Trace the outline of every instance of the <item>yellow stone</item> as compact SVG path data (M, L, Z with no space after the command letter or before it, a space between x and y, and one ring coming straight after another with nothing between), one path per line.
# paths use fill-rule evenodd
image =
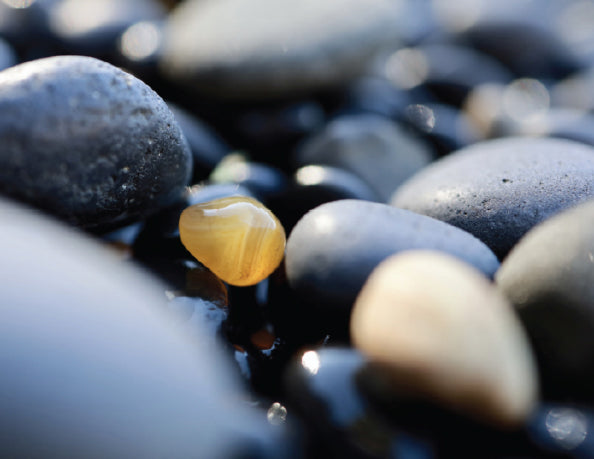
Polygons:
M235 196L222 198L188 207L181 214L179 224L181 241L188 251L220 278L231 285L244 286L256 284L269 276L278 266L283 259L286 240L284 228L271 211L255 199Z

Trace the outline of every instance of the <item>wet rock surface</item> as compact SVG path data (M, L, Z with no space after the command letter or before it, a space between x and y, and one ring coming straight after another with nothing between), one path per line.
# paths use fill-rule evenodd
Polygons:
M365 458L426 459L473 457L490 459L594 457L592 434L592 320L589 211L564 211L592 199L593 4L579 0L465 0L281 1L267 0L1 0L0 13L0 79L0 197L23 201L70 224L67 234L36 212L30 217L0 203L0 362L0 450L10 456L51 457ZM179 217L188 206L236 196L252 197L272 211L293 243L279 267L253 286L229 285L193 257L180 241ZM375 322L366 340L369 349L391 349L392 368L377 364L354 347L359 341L350 336L352 307L373 269L387 257L421 248L458 258L394 270L372 296ZM260 241L226 233L220 217L196 241L199 252L236 240L238 253L218 257L228 275L236 275L235 256L258 251ZM408 179L411 205L423 204L423 213L453 218L458 227L387 204ZM402 351L410 357L422 335L435 351L413 368L402 362ZM528 404L532 363L519 364L527 353L535 356L540 395ZM517 320L506 321L498 314L512 303L529 340L519 339ZM480 271L469 278L458 270L464 259ZM398 286L414 291L406 302ZM410 391L410 375L421 376Z
M82 228L96 230L117 226L148 215L178 200L190 177L192 164L189 148L173 116L161 98L141 81L108 64L89 57L54 57L27 63L5 70L0 76L0 105L3 115L0 121L0 136L3 146L0 152L0 192L46 211Z

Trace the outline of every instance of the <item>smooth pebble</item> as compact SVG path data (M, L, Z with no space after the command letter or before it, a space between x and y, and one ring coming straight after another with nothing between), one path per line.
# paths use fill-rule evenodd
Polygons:
M531 338L539 363L544 394L559 399L581 399L591 402L594 398L591 388L594 383L594 371L592 364L594 357L594 342L592 338L594 331L594 200L590 200L541 223L524 236L508 256L496 274L496 283L503 293L516 308Z
M293 229L288 238L285 263L288 283L299 295L322 308L337 308L348 315L350 308L367 277L382 260L395 253L413 249L432 249L446 252L465 260L488 276L493 276L499 265L495 256L485 245L468 233L434 219L385 204L356 200L340 200L321 205L304 215ZM336 321L341 313L335 311Z
M192 159L188 145L172 114L160 97L141 81L109 64L93 58L77 56L58 56L24 63L0 72L0 144L0 193L24 202L61 218L73 225L97 231L115 227L148 216L180 199L191 175Z
M413 251L393 256L383 262L372 272L360 293L353 309L351 321L351 335L355 346L390 375L395 389L432 398L481 420L503 425L520 425L532 411L538 395L538 384L536 368L526 335L511 306L483 275L468 265L450 256L431 251Z
M468 231L488 245L500 259L504 258L523 235L538 223L565 209L588 199L594 196L594 148L570 140L545 138L518 138L484 141L453 153L435 162L405 182L395 193L391 201L394 206L407 209L432 217Z

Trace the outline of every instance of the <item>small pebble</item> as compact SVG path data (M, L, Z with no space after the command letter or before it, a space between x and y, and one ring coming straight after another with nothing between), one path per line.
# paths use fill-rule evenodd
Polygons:
M531 412L536 401L538 389L536 368L526 336L512 308L493 286L475 269L449 256L433 252L411 252L392 256L378 266L370 276L358 297L351 316L351 333L354 345L390 375L395 389L432 398L481 420L503 425L520 425Z
M256 200L248 197L228 197L190 206L182 212L179 223L180 237L183 244L197 259L228 284L239 286L254 285L269 276L279 265L284 255L285 241L285 232L279 221L269 210Z
M539 139L523 138L507 138L481 142L453 153L435 162L404 183L395 193L391 201L393 205L435 218L470 232L490 247L500 259L504 258L521 237L535 225L558 212L594 196L592 177L594 173L594 148L569 140L546 138Z

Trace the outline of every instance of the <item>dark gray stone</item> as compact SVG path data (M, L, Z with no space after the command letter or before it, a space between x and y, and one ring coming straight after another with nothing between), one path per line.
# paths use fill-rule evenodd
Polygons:
M393 44L398 34L397 22L401 11L397 2L386 0L302 0L297 2L289 0L223 0L215 1L189 0L179 5L170 15L165 33L162 69L175 81L185 82L196 89L226 97L252 98L313 90L347 81L362 73L378 51L388 44Z
M393 205L438 219L470 232L486 244L502 259L522 236L535 225L562 210L594 196L594 151L592 147L568 140L552 139L509 138L482 142L456 152L432 164L414 176L397 190L391 201Z
M177 105L168 102L168 105L188 142L193 156L193 174L192 183L197 183L207 178L212 171L223 158L226 154L230 153L231 149L209 126L199 119Z
M383 201L388 201L391 195L399 185L430 162L432 158L430 147L423 141L408 133L395 123L384 117L370 114L344 116L333 120L319 133L304 143L297 154L296 161L298 165L319 164L340 167L357 175L369 185Z
M16 66L0 72L0 193L42 209L80 227L97 231L149 215L179 199L190 178L192 156L186 141L172 114L160 97L141 81L109 64L92 58L74 56L46 58Z
M109 250L65 226L57 224L42 216L0 200L0 362L3 371L0 381L0 443L4 455L11 457L120 457L125 458L190 457L227 458L255 450L261 454L253 457L277 457L280 428L273 429L267 424L265 414L244 404L245 397L231 364L213 343L213 338L198 321L184 324L167 309L164 287L146 274L123 262Z
M594 397L591 390L594 383L594 343L592 339L594 332L594 200L590 200L539 224L524 236L509 254L496 275L497 285L515 306L530 336L538 359L545 396L567 398L580 398L592 402Z
M297 224L288 238L285 263L288 281L292 288L304 297L318 304L343 308L348 312L369 274L382 260L393 254L410 249L432 249L448 253L473 265L487 276L493 276L499 265L495 255L482 243L471 235L454 227L430 218L384 204L357 200L341 200L322 205L307 213Z

